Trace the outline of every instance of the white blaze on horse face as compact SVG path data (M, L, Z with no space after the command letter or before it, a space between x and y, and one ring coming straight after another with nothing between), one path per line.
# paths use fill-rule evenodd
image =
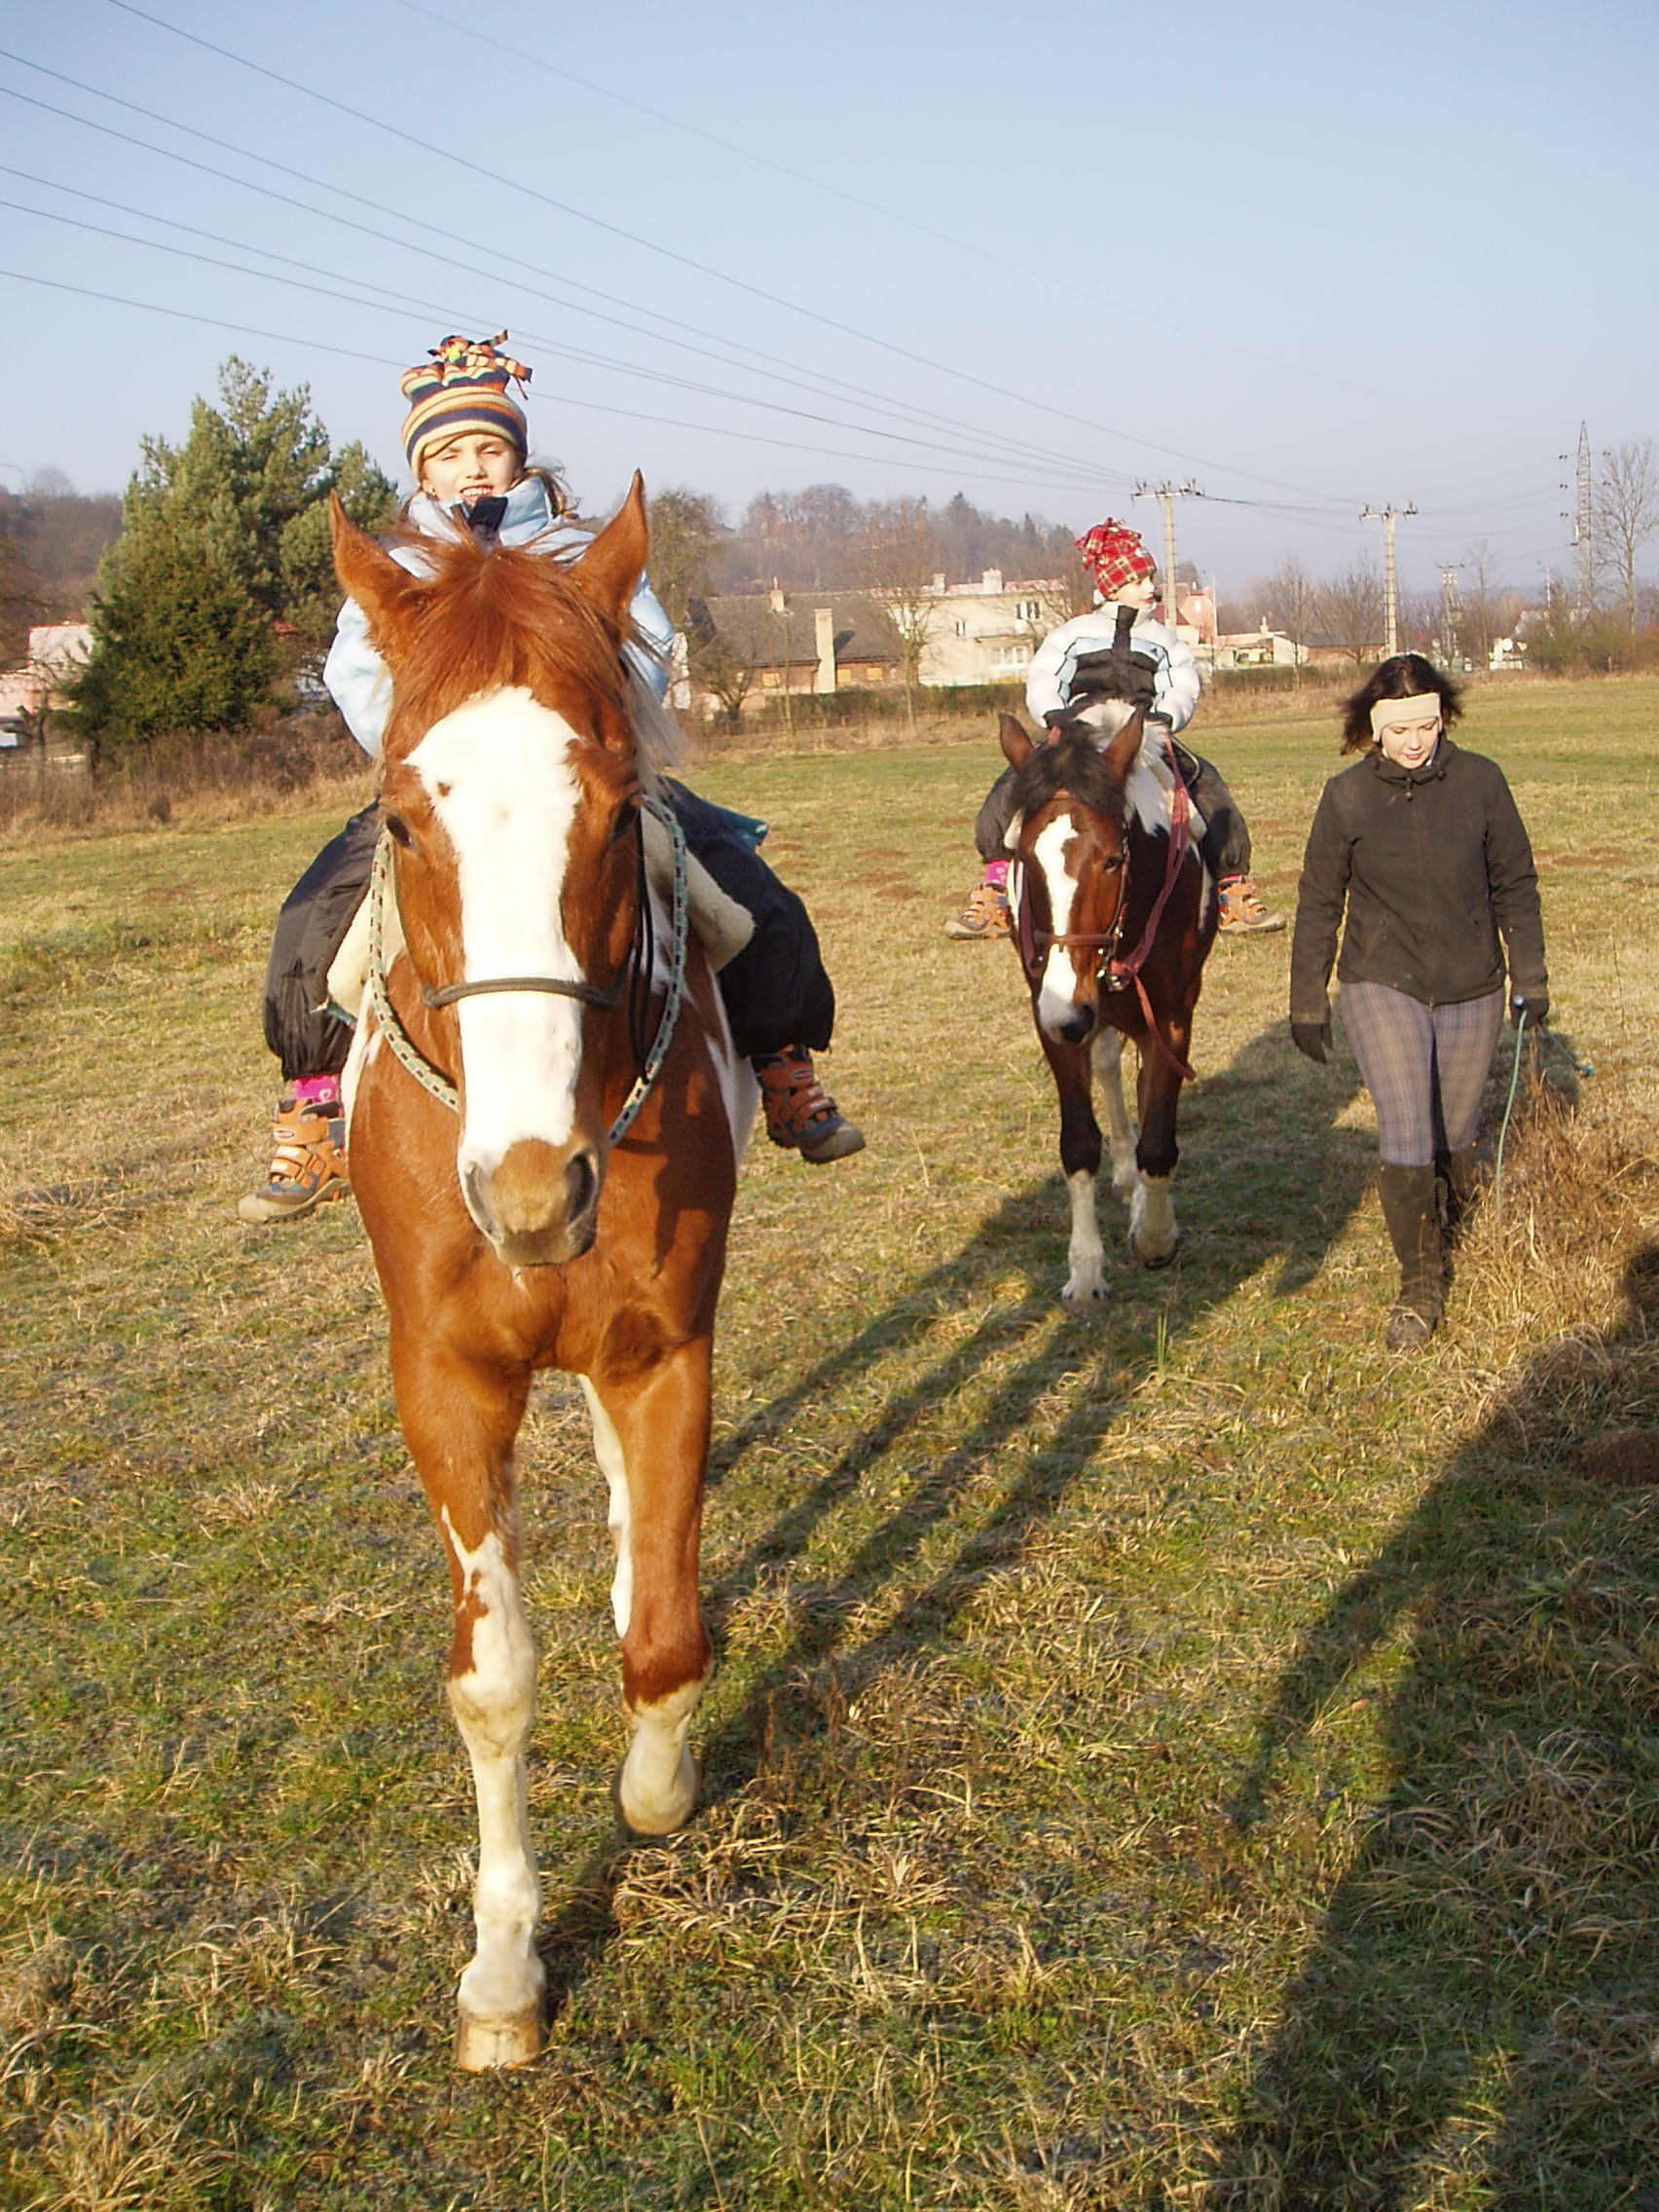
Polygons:
M520 687L482 694L432 726L410 756L458 858L464 973L442 982L535 976L574 982L586 979L564 936L559 902L580 790L571 756L576 738L570 724ZM458 1004L466 1091L460 1167L493 1173L513 1144L531 1138L561 1148L571 1138L581 1044L581 1002L551 993L482 994Z
M1077 828L1068 816L1058 815L1044 828L1034 842L1030 864L1041 872L1048 890L1052 934L1061 938L1069 932L1077 885L1067 868L1067 857L1079 841ZM1069 950L1051 945L1045 958L1036 1012L1041 1026L1051 1035L1059 1035L1062 1024L1074 1017L1077 977Z

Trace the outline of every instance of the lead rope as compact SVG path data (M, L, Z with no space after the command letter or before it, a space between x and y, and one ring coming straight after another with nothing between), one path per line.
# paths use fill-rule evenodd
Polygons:
M689 920L688 872L684 833L669 807L648 798L643 803L669 831L674 855L671 938L665 1004L654 1040L626 1100L611 1124L608 1142L614 1147L632 1124L666 1061L683 1001ZM390 835L383 830L376 849L369 891L369 987L380 1030L394 1057L428 1092L452 1112L460 1112L458 1088L416 1050L389 1000L383 947L385 901L392 867ZM649 931L649 882L645 884L642 927ZM643 977L643 990L648 995L650 977L647 968Z

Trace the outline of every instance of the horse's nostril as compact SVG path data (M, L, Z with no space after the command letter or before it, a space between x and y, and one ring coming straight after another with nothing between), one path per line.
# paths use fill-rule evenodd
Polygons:
M574 1155L567 1164L566 1175L570 1221L578 1221L591 1205L597 1191L597 1175L592 1156L586 1152Z
M1062 1037L1069 1043L1080 1044L1088 1038L1094 1026L1094 1016L1091 1009L1085 1007L1078 1009L1060 1024Z

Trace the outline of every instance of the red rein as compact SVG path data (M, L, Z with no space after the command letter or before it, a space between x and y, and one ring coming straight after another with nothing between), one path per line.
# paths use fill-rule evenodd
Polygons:
M1153 945L1162 916L1179 876L1190 843L1190 796L1174 756L1172 744L1166 733L1164 744L1171 773L1171 821L1165 877L1136 949L1125 959L1110 961L1109 972L1117 987L1132 980L1154 1045L1186 1081L1196 1080L1195 1071L1175 1053L1159 1029L1140 973Z

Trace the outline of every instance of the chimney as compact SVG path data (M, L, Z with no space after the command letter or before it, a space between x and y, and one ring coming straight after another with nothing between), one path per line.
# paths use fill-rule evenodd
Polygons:
M981 581L981 592L987 595L1000 595L1004 588L1003 572L997 569L990 569L983 571Z
M935 571L932 581L932 591L935 596L941 597L945 595L945 574L941 571Z
M770 595L771 609L775 614L784 615L787 610L787 601L785 592L774 579Z
M837 688L837 674L834 645L834 621L832 608L817 608L814 611L815 639L817 661L814 689L818 693L833 693Z

